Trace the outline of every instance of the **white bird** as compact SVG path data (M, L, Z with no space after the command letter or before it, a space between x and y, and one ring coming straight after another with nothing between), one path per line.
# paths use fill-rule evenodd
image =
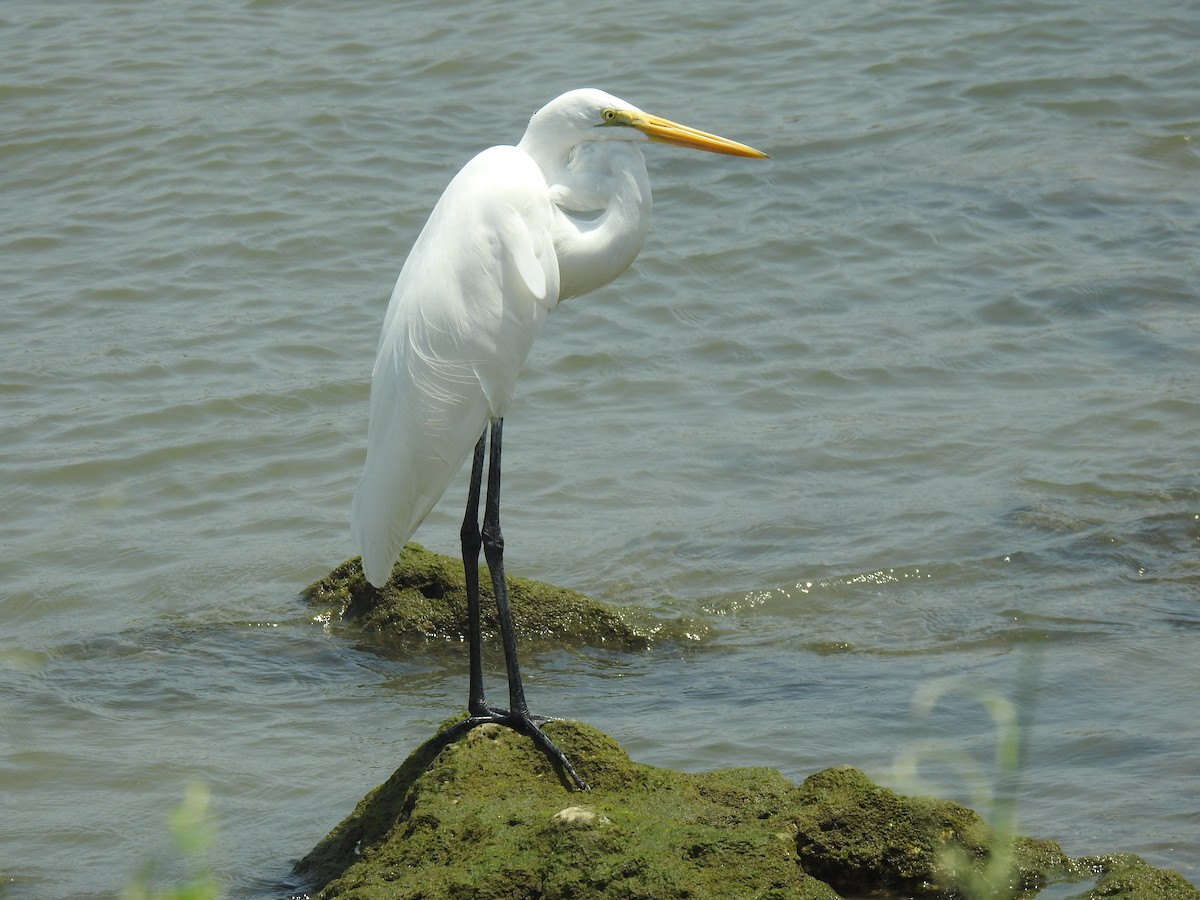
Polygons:
M474 462L461 536L468 595L470 658L469 718L463 726L495 721L527 734L559 762L580 789L587 785L538 727L548 719L527 711L504 582L499 510L501 428L519 372L548 311L563 300L595 290L625 271L640 251L649 227L651 192L640 144L653 141L743 157L766 157L751 147L653 116L601 90L585 89L564 93L534 114L518 146L493 146L471 159L448 185L407 257L389 301L372 376L366 464L352 503L352 529L367 581L383 588L401 551L474 447ZM509 710L488 707L483 694L477 573L481 545L491 571L506 659L510 698ZM478 518L485 445L490 427L491 441L487 500L482 530Z

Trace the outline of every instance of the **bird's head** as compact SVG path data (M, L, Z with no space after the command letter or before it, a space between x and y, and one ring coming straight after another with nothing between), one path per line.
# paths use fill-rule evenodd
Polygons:
M590 140L652 141L711 152L744 157L766 158L767 154L746 145L647 113L619 98L598 89L577 89L559 96L544 106L532 117L522 145L552 143L573 146Z

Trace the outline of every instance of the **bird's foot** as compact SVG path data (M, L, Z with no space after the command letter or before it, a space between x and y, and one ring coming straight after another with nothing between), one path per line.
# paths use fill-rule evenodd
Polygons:
M560 766L575 786L580 790L590 790L590 786L578 774L567 756L545 735L540 726L553 721L563 721L557 717L550 717L532 714L527 711L517 712L491 707L485 707L474 713L460 726L467 729L486 724L495 724L507 727L531 738L539 749Z

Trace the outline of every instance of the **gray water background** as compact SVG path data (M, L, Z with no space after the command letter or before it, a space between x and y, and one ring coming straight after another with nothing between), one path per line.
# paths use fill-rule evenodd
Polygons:
M527 689L537 710L577 717L610 732L641 762L692 769L769 765L797 780L829 764L855 764L885 783L983 804L997 783L993 720L973 692L985 688L1020 705L1024 755L1015 789L1022 831L1059 840L1071 854L1131 850L1200 882L1200 410L1198 375L1200 16L1193 2L964 2L563 3L60 2L0 6L0 622L0 871L13 898L109 897L150 861L166 884L183 876L165 822L192 781L208 786L217 835L209 860L230 897L281 896L290 866L465 700L465 658L457 644L408 655L303 608L296 593L352 553L346 516L364 451L369 369L387 297L406 251L447 180L480 147L517 140L534 108L569 87L598 85L652 111L762 147L769 163L648 147L656 204L653 232L636 266L612 286L555 310L527 365L506 427L506 535L510 570L613 600L712 619L713 642L631 655L545 648L527 654ZM464 488L460 478L417 537L453 553ZM947 678L963 679L925 716L912 701ZM976 761L981 780L937 760L928 742ZM923 759L917 786L894 768L913 752Z

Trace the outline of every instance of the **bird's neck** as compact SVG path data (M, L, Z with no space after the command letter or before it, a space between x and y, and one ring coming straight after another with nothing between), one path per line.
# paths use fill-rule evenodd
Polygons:
M627 269L640 251L648 231L652 199L648 178L640 151L631 144L613 142L580 144L563 164L545 172L550 186L555 218L554 245L560 268L560 300L580 295L603 286Z

